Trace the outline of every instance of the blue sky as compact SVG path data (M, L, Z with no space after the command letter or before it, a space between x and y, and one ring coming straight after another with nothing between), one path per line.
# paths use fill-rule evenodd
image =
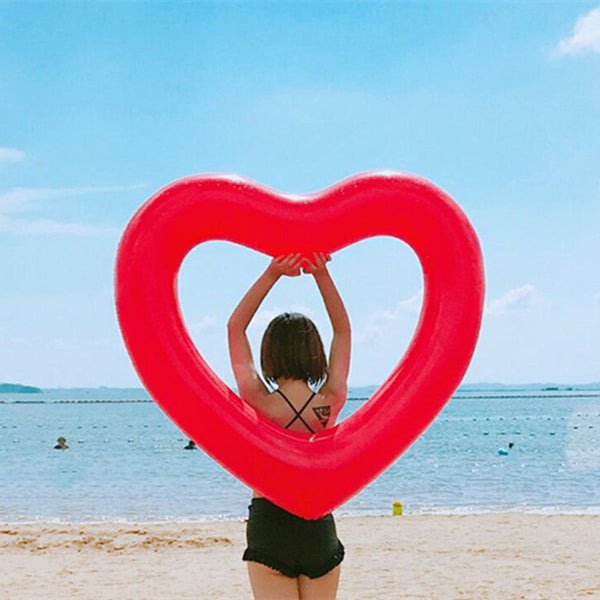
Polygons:
M537 2L481 2L0 2L0 338L0 381L17 381L43 386L139 386L121 340L114 312L112 274L118 238L132 214L155 190L182 176L208 172L237 173L283 191L298 193L318 190L354 173L371 169L394 169L424 176L450 193L467 212L480 237L486 265L487 297L481 340L465 381L529 382L534 381L586 382L600 379L600 62L600 8L597 1ZM417 323L422 278L414 254L398 241L382 238L365 241L335 254L331 269L350 312L355 337L350 384L381 383L399 359ZM183 265L180 280L181 303L192 336L217 373L232 384L225 342L225 323L236 302L268 263L264 255L216 241L193 250ZM265 302L249 332L255 348L269 316L291 307L313 316L327 341L330 336L324 311L310 277L282 281Z

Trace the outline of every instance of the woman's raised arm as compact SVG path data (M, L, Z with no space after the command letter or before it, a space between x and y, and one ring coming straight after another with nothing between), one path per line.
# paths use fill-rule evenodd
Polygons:
M269 392L256 371L249 342L246 334L246 330L251 320L262 302L272 287L282 275L298 276L300 272L301 255L297 254L284 255L273 259L267 268L243 297L233 312L227 324L230 360L240 396L252 405L262 395Z
M332 325L333 335L330 352L328 374L327 380L319 392L330 394L339 402L345 402L347 395L347 381L350 364L351 340L351 331L350 322L342 300L336 287L327 269L326 264L331 258L329 254L314 253L314 262L303 267L304 273L311 273L314 277L322 297Z

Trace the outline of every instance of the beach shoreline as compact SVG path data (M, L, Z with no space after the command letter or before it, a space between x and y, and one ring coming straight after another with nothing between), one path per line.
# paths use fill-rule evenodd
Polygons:
M135 518L93 517L75 520L64 518L54 518L45 516L16 518L16 520L0 520L0 530L13 527L28 526L52 527L73 526L95 526L108 525L118 527L162 526L167 525L190 527L208 525L215 523L235 523L246 522L248 516L230 515L203 515L195 517L167 517L144 519ZM404 505L402 516L406 518L425 517L429 516L434 517L506 515L574 516L600 516L600 506L578 507L551 506L539 507L482 508L456 507L452 508L442 507L421 509L410 506ZM374 519L386 518L393 515L391 506L389 510L378 510L342 512L334 511L335 520Z
M474 600L568 600L600 598L600 576L596 562L600 552L600 514L540 514L508 512L502 513L436 515L428 514L406 514L402 516L346 516L337 518L338 533L346 548L338 600L393 598L397 599ZM131 523L115 522L91 523L0 523L0 551L3 557L0 567L0 598L35 598L57 596L87 600L120 600L154 596L184 599L252 598L241 556L245 545L243 519L194 522Z

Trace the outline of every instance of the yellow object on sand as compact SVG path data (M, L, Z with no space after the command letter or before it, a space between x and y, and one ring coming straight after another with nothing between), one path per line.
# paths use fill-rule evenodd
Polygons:
M394 501L392 505L393 509L393 515L402 515L403 513L403 506L402 502L398 501Z

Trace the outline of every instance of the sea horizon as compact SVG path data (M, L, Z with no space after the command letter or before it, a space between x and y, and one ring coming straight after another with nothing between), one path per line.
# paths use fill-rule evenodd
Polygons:
M459 385L454 394L482 391L496 392L501 391L582 391L586 390L600 391L600 381L595 381L584 383L558 382L553 381L541 382L508 383L498 382L489 382L464 383ZM0 382L0 394L25 394L29 392L13 391L6 391L3 386L11 386L27 388L34 388L40 391L34 393L76 392L80 391L97 390L136 392L147 393L150 400L150 396L143 386L116 386L106 385L84 386L66 386L46 387L14 382ZM378 384L348 386L348 397L368 397L381 386L383 382ZM227 385L237 393L237 387Z

